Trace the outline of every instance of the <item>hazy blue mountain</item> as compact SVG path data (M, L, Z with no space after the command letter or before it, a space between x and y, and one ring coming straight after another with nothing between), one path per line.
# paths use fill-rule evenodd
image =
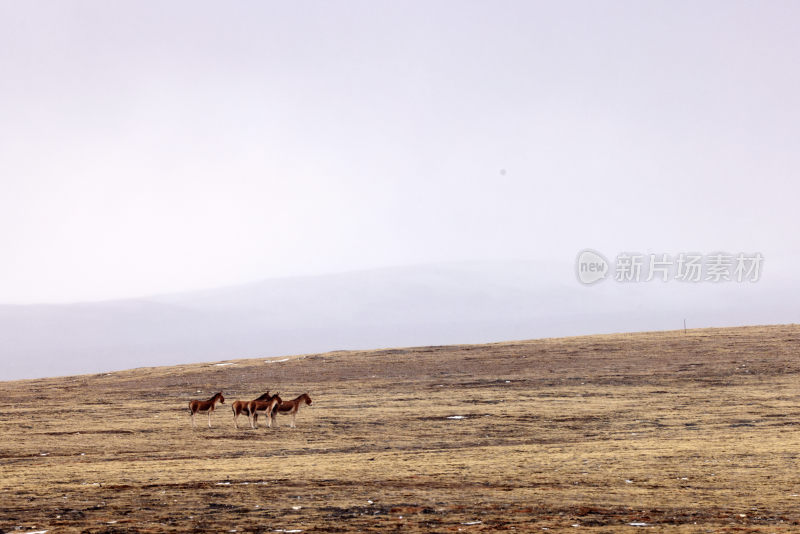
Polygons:
M623 284L609 279L589 287L578 284L572 266L529 262L467 262L377 269L321 276L284 278L219 289L126 300L58 305L0 306L0 346L4 363L0 379L9 379L107 371L134 367L251 357L262 357L343 349L482 342L613 332L678 329L686 318L690 327L799 322L798 290L764 280L756 284L659 282Z

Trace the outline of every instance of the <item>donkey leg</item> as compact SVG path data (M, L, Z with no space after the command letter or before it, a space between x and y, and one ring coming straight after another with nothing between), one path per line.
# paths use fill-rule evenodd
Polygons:
M208 427L211 428L211 410L209 410L208 413Z

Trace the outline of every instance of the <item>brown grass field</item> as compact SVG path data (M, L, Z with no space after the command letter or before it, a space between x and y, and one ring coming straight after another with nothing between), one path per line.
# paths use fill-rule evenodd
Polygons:
M800 325L786 325L579 337L489 344L311 354L268 363L260 359L141 369L102 374L0 383L0 529L9 532L352 532L642 532L800 532ZM288 429L289 417L279 418L280 428L251 428L234 429L230 404L236 399L251 399L268 389L288 399L308 390L314 402L300 411L296 429ZM206 416L197 416L198 430L191 430L188 400L208 397L220 389L226 394L208 429Z

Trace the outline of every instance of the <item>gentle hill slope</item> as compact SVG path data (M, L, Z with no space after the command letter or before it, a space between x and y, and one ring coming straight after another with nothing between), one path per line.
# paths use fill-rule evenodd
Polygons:
M87 530L95 532L235 531L426 531L570 530L574 524L602 532L640 522L682 532L713 530L788 531L798 528L796 450L800 435L800 326L789 325L562 338L502 343L310 354L278 361L261 359L137 369L114 373L0 383L5 408L0 414L1 530ZM283 416L278 429L234 430L230 404L235 398L253 398L268 388L289 398L308 390L314 402L301 410L294 430ZM207 398L220 389L228 401L212 415L213 427L191 430L187 407L191 398Z

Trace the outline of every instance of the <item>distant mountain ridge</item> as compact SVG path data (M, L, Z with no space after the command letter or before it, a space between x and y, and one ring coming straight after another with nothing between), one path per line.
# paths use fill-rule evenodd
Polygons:
M578 283L571 266L518 261L514 262L466 262L376 269L328 275L270 279L240 286L135 299L89 303L19 306L0 306L0 346L4 363L0 380L106 371L135 367L251 357L262 357L345 349L483 342L613 332L678 329L686 317L692 327L799 322L797 290L759 284L620 284L609 279L589 288Z

